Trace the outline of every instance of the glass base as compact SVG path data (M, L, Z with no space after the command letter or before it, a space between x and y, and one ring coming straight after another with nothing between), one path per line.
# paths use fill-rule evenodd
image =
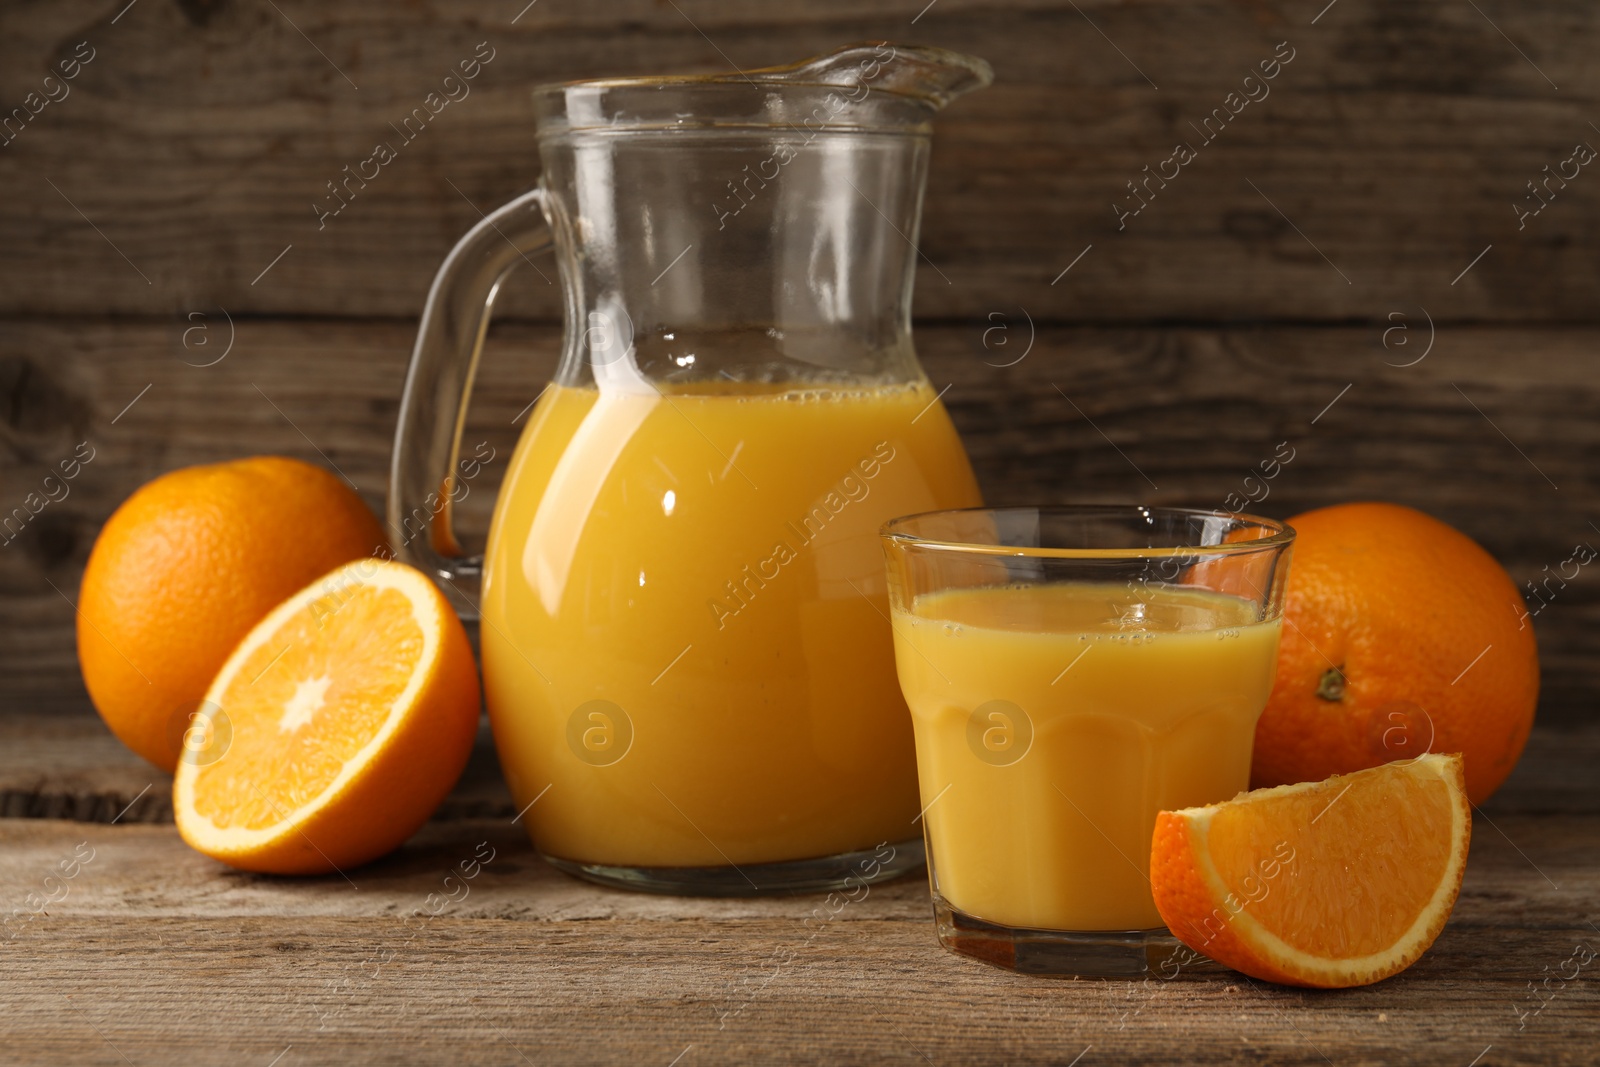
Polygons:
M1164 928L1124 931L1065 931L1006 926L978 918L954 908L934 890L933 903L939 941L946 949L1020 974L1056 977L1175 977L1180 973L1215 973L1226 969L1178 941Z
M636 867L593 864L542 854L544 859L562 872L604 885L642 892L691 896L736 897L775 894L792 894L851 889L892 879L920 868L925 863L924 842L919 838L869 849L795 861L700 867Z

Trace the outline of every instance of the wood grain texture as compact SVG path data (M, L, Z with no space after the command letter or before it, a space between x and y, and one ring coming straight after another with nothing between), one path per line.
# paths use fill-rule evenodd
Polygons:
M1581 141L1600 144L1591 56L1600 44L1600 10L1582 0L1463 4L1447 0L1346 0L1329 10L1315 0L1143 0L976 0L774 3L631 0L595 5L474 0L460 4L235 0L117 3L75 0L0 9L0 108L16 108L81 41L96 52L60 102L48 104L0 150L0 313L162 315L227 308L234 314L411 315L420 308L429 278L452 242L486 211L536 181L528 87L539 82L594 76L740 69L795 59L859 39L887 39L949 45L990 59L998 83L941 116L922 236L919 312L944 317L1026 307L1037 321L1381 320L1390 311L1426 306L1438 320L1594 320L1598 179L1582 172L1521 230L1513 206ZM313 202L485 40L496 53L465 99L450 105L336 218L320 229ZM1195 130L1282 41L1294 54L1260 102L1247 105L1210 144ZM1113 202L1135 205L1126 184L1172 155L1175 143L1190 142L1199 156L1120 231ZM548 320L558 314L553 290L519 278L507 311ZM1091 243L1094 249L1058 285L1051 282ZM1490 244L1494 249L1457 283L1452 281Z
M1592 505L1600 461L1600 381L1593 373L1594 332L1581 328L1439 327L1432 354L1412 367L1394 367L1422 350L1383 346L1380 328L1031 328L1013 316L921 328L917 341L931 379L941 388L991 502L1134 501L1219 508L1284 441L1295 451L1257 508L1276 517L1355 498L1387 499L1423 508L1480 540L1524 584L1555 572L1579 542L1600 546ZM139 484L176 467L259 453L282 452L335 468L381 509L399 390L414 330L410 323L237 321L232 351L213 366L190 322L0 321L0 515L10 514L81 441L97 449L61 502L48 505L0 553L0 676L9 679L0 700L32 708L76 687L72 605L82 566L100 524ZM508 324L493 335L469 420L467 442L485 441L496 454L461 506L467 541L480 540L523 415L553 369L558 334L551 328ZM1587 566L1534 616L1545 670L1544 715L1552 721L1589 720L1600 679L1600 582ZM206 320L213 347L227 340L227 322Z
M21 1063L267 1062L290 1048L283 1062L566 1063L932 1062L936 1064L1097 1063L1467 1064L1493 1046L1489 1063L1592 1063L1592 1020L1600 999L1590 973L1564 983L1536 1016L1528 987L1598 936L1580 917L1600 890L1600 822L1591 816L1497 819L1502 836L1478 821L1462 896L1445 934L1414 968L1377 987L1325 993L1275 988L1223 972L1184 971L1171 981L1053 981L1020 978L943 952L934 941L925 884L915 877L880 886L824 923L802 923L828 903L820 896L713 902L644 896L590 887L549 870L506 822L434 824L397 855L341 878L272 879L229 871L185 849L171 828L0 820L0 901L22 901L75 847L94 851L47 915L19 925L0 976L7 1061ZM487 847L494 856L442 906L448 873ZM437 917L405 923L404 918L438 907Z

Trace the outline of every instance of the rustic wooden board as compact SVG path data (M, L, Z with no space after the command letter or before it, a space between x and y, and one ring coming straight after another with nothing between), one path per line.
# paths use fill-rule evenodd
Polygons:
M1412 366L1428 337L1419 320L1384 347L1379 327L1115 329L1031 327L1014 309L1007 318L920 328L918 347L969 448L991 502L1131 501L1219 507L1286 441L1295 452L1257 507L1272 516L1350 499L1383 498L1422 507L1479 539L1524 583L1558 572L1579 542L1600 545L1592 508L1600 457L1600 381L1594 374L1595 331L1570 327L1439 327L1431 354ZM285 453L336 468L381 508L399 389L415 327L403 321L237 321L228 355L209 367L229 341L227 322L34 321L0 322L0 513L8 513L84 440L96 450L62 500L45 508L0 554L0 675L9 679L0 706L37 707L76 685L71 601L94 534L116 505L144 481L179 466L265 452ZM524 410L545 384L556 354L555 328L510 324L495 332L480 380L466 441L486 441L496 454L461 506L468 540L481 536ZM1600 676L1600 585L1586 567L1564 587L1553 583L1535 619L1545 670L1545 715L1553 721L1590 719Z
M1370 988L1322 994L1267 986L1226 972L1181 972L1170 982L1024 979L944 953L934 941L925 884L915 877L878 887L825 923L802 923L828 902L819 897L718 901L649 897L591 887L548 869L506 821L434 824L395 856L341 878L272 879L229 871L185 849L171 828L0 820L0 900L22 902L65 857L91 855L46 914L17 925L0 978L7 1061L20 1063L269 1062L474 1062L818 1063L894 1061L939 1063L1288 1063L1592 1063L1593 1020L1600 1000L1591 972L1553 982L1543 1009L1530 991L1569 960L1576 944L1600 948L1600 934L1583 918L1600 889L1600 821L1593 816L1504 817L1497 832L1477 820L1466 882L1452 922L1430 953L1404 975ZM492 857L468 880L446 881L475 857ZM420 908L438 916L405 923Z
M0 108L18 107L59 61L87 41L96 58L0 152L0 313L163 315L228 308L233 314L411 315L420 308L429 276L459 233L537 179L527 87L543 81L605 75L740 69L794 59L864 38L947 44L989 58L999 77L995 88L957 104L941 120L921 242L920 310L942 317L1027 307L1038 321L1363 319L1424 305L1437 319L1592 320L1600 266L1589 252L1600 228L1592 176L1550 186L1552 203L1520 231L1514 205L1581 140L1597 144L1591 58L1600 43L1600 9L1586 2L1315 0L1113 2L1109 0L816 0L807 4L634 0L595 5L479 0L452 5L240 0L124 3L73 0L0 9ZM312 205L482 42L496 51L464 100L450 106L323 230ZM1250 104L1208 145L1194 130L1283 41L1294 55L1259 103ZM1185 140L1200 154L1119 233L1114 205ZM555 293L528 278L512 294L517 313L551 319ZM1094 247L1060 284L1051 283L1090 244Z

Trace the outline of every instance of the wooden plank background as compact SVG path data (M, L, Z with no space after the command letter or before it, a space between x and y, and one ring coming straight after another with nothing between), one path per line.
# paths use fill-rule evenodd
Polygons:
M958 103L941 120L923 233L922 292L948 317L1024 306L1044 321L1380 320L1387 311L1423 304L1438 320L1591 320L1600 264L1589 252L1596 236L1595 177L1583 172L1520 232L1512 204L1595 131L1600 16L1586 0L1481 0L1261 0L936 0L846 0L777 4L754 0L563 0L393 4L375 0L141 0L65 0L0 8L0 103L9 111L83 40L95 51L61 102L49 104L1 153L0 312L27 315L175 315L222 306L236 314L414 316L441 256L479 214L536 181L528 86L542 81L608 74L715 71L788 61L860 39L912 40L966 49L994 63L996 87ZM495 51L467 98L449 107L322 231L311 205L482 41ZM1129 196L1125 184L1170 154L1283 41L1293 55L1262 102L1251 104L1121 233L1111 204ZM557 314L552 291L522 284L518 311L537 318ZM1069 284L1050 281L1090 243ZM1450 282L1490 243L1495 247L1458 285Z
M1442 326L1434 353L1411 368L1386 367L1380 327L1037 328L1030 353L1013 367L997 367L1025 349L1028 326L1018 318L1005 349L983 324L926 326L918 331L919 350L965 438L990 501L1134 500L1219 507L1284 440L1296 451L1260 509L1280 516L1350 498L1391 499L1424 508L1477 537L1525 582L1555 571L1578 541L1600 545L1592 504L1600 446L1600 376L1594 375L1593 334L1583 327ZM183 345L184 323L0 321L0 351L13 353L4 483L8 500L35 486L81 440L98 450L61 503L49 505L0 555L1 676L11 680L3 699L37 701L77 688L71 605L81 567L101 521L129 491L167 469L260 452L281 452L336 466L381 508L398 389L415 327L399 321L238 321L233 351L213 367L188 366L200 357ZM559 334L553 326L507 324L487 351L468 430L470 442L487 441L497 457L461 509L468 539L481 538L520 412L537 395L555 360ZM1586 569L1534 617L1545 669L1545 722L1589 718L1600 671L1600 600Z
M1600 9L1579 0L1403 0L935 0L815 0L801 4L697 0L492 0L456 4L234 0L67 0L0 6L0 117L43 88L53 65L93 49L69 87L0 146L0 514L8 513L83 441L96 451L70 489L0 550L0 707L84 707L73 660L71 600L98 524L141 482L180 465L273 451L337 466L379 507L403 369L427 282L448 247L485 210L536 181L528 87L548 80L608 74L748 68L871 38L968 49L995 64L996 87L956 103L940 120L920 248L918 345L995 502L1114 500L1217 506L1284 440L1297 452L1259 509L1274 515L1353 498L1384 498L1423 507L1482 541L1522 581L1540 579L1583 542L1598 545L1595 339L1600 178L1582 172L1520 231L1512 204L1581 140L1600 145L1593 60L1600 42ZM503 306L468 431L508 456L517 415L547 379L558 334L553 294L526 271ZM1536 618L1546 670L1545 723L1587 718L1600 677L1600 597L1586 568ZM466 99L452 105L321 232L311 203L483 40L496 51ZM1293 52L1263 101L1251 104L1120 232L1112 206L1143 167L1157 163L1284 41ZM482 532L500 470L492 465L465 505L468 533Z

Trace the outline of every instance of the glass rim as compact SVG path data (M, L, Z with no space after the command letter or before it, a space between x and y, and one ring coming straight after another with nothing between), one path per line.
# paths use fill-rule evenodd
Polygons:
M1090 560L1157 559L1195 556L1220 557L1280 549L1292 545L1297 532L1286 522L1244 512L1130 504L1086 504L1082 505L1017 505L933 510L896 517L880 526L879 538L898 547L960 552L983 556ZM1005 513L1109 518L1129 515L1162 516L1229 520L1240 526L1254 526L1268 532L1263 536L1209 545L1180 545L1157 547L1081 547L1007 545L914 535L896 527L937 516Z

